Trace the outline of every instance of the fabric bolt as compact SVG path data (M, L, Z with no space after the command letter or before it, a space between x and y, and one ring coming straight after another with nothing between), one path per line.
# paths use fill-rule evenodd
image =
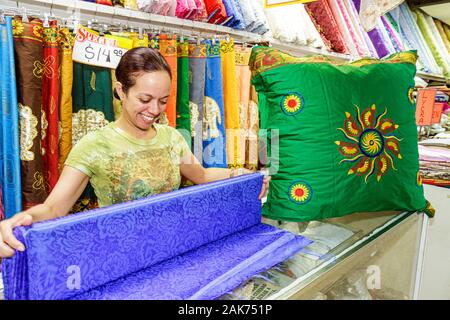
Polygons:
M28 251L17 253L13 258L4 260L2 273L5 287L5 298L9 300L18 299L42 300L57 299L214 299L231 290L255 274L268 269L312 243L309 239L261 223L261 206L258 197L262 183L262 174L253 174L189 188L96 210L91 212L35 224L30 227L17 227L14 234L27 245ZM69 271L78 272L82 280L77 289L67 285L67 275ZM69 265L77 268L68 270Z
M167 123L162 122L163 124L167 124L175 128L176 126L176 113L177 91L177 35L160 34L160 51L162 55L165 59L169 65L171 70L172 76L172 82L170 94L167 105L165 113L167 118Z
M191 119L189 97L189 46L188 42L180 39L180 40L177 44L177 92L176 115L176 127L187 141L189 147L192 148Z
M296 36L295 31L301 29L298 25L298 23L301 19L293 20L288 9L297 5L291 5L289 6L282 6L274 7L269 9L265 9L265 13L267 17L270 29L274 38L278 39L283 42L287 42L291 43L296 42L301 45L306 45L306 38L301 35L298 40ZM289 28L289 23L291 25Z
M205 0L195 0L195 2L197 9L197 14L196 19L197 21L206 22L208 17L208 15L204 1Z
M150 12L152 4L155 1L153 0L137 0L136 2L138 10L145 12Z
M439 34L448 52L450 53L450 40L445 33L444 26L444 25L440 20L434 19L435 25L439 32Z
M378 22L377 28L379 29L381 33L384 40L383 40L386 45L388 49L390 54L392 54L396 52L396 50L394 44L391 42L393 41L381 19Z
M138 10L137 1L135 0L120 0L123 4L123 6L124 8Z
M206 51L205 92L205 101L203 119L203 164L205 168L214 167L227 168L226 143L225 120L224 108L223 85L223 79L220 52L220 42L212 40L206 40Z
M383 37L379 29L375 28L367 33L374 46L377 52L378 56L378 57L382 58L390 54L386 45L384 41L383 42Z
M365 31L371 31L376 27L377 21L383 15L392 10L403 2L405 0L353 0L358 11L360 16L360 20Z
M414 49L418 50L419 58L427 68L425 71L435 73L441 73L441 69L437 64L421 32L411 11L406 3L399 6L400 11L399 22L398 20L403 35L412 46Z
M297 4L296 6L298 13L299 18L301 18L297 20L301 23L301 29L305 34L307 40L307 44L313 47L318 48L325 48L325 45L319 33L313 23L303 4Z
M72 95L73 73L73 66L72 53L74 42L74 34L67 28L61 28L59 31L59 58L61 67L60 82L59 118L60 122L59 156L59 161L58 166L60 174L63 169L65 161L72 147Z
M245 139L241 137L241 134L239 120L239 102L237 93L236 61L234 43L233 39L229 39L229 41L225 40L220 41L221 53L220 51L223 82L223 95L225 120L227 155L228 167L243 167L246 158L239 158L243 153L240 149L245 148Z
M425 212L431 216L435 213L425 199L419 176L417 133L414 101L409 97L414 87L417 56L416 51L408 51L392 55L382 60L367 58L349 63L344 63L320 56L298 58L268 47L253 47L250 63L253 73L252 82L257 89L261 129L267 130L269 138L277 134L279 143L275 146L267 145L272 179L267 201L263 207L263 215L276 220L307 221L341 216L358 212L376 212L390 210ZM307 156L299 150L308 150Z
M445 62L445 65L444 70L447 69L447 77L450 78L450 53L447 49L440 35L439 31L436 26L435 21L432 17L426 14L424 14L425 17L427 22L430 27L431 28L433 37L437 45L438 50L442 53L443 58Z
M179 18L184 18L188 17L191 13L192 11L190 7L189 6L188 0L177 0L176 12L176 16Z
M267 32L269 31L269 27L267 19L264 13L263 3L262 2L257 0L252 0L254 1L250 1L250 4L253 9L254 15L255 13L256 22L254 26L250 31L258 34L263 35Z
M58 110L60 90L59 85L60 78L58 73L59 65L59 57L58 28L56 20L51 20L48 27L44 28L44 43L43 61L47 71L43 73L42 82L42 106L43 114L42 118L47 120L47 128L43 128L42 144L41 145L43 151L44 163L44 175L45 179L48 183L48 193L52 191L57 182L59 177L58 163L59 153L59 114Z
M446 35L448 40L450 41L450 26L446 24L444 24L443 27L444 27L444 31Z
M216 24L220 24L224 22L228 19L227 13L224 5L222 1L220 0L206 0L204 1L206 9L208 15L207 22Z
M112 6L113 4L112 5L112 0L96 0L97 5L98 4Z
M249 65L249 61L251 52L251 49L241 46L235 46L236 73L237 85L238 106L239 110L239 126L241 129L244 148L239 149L239 159L245 158L245 166L248 170L248 158L246 150L248 144L250 144L249 139L249 120L250 112L249 114L250 93L251 73Z
M450 65L449 60L446 59L448 55L445 51L441 50L440 46L438 42L435 37L438 32L435 33L426 16L421 10L414 10L417 18L417 23L424 37L426 42L430 49L437 63L442 69L443 73L446 77L450 77ZM432 21L431 17L428 18Z
M242 29L242 22L243 16L242 18L242 13L238 12L237 12L236 8L233 4L233 0L222 0L223 3L226 10L227 15L230 19L228 21L225 25L231 27L238 29Z
M347 47L340 31L333 16L331 9L326 1L327 0L319 0L319 1L308 3L305 6L306 9L316 27L319 31L323 39L325 44L330 47L330 49L339 53L350 53Z
M397 52L404 51L404 47L397 29L398 27L392 17L388 14L384 15L386 16L381 17L381 19L385 27L388 32L392 42L396 51Z
M43 63L43 30L42 21L38 19L30 19L29 22L23 22L21 17L16 17L12 20L14 44L17 86L19 112L20 130L20 148L22 187L22 195L23 209L27 209L33 206L44 202L47 196L47 187L44 175L44 165L41 147L42 131L47 126L41 109L42 103L42 76L49 70L47 65Z
M192 149L194 154L201 164L203 161L203 123L205 99L205 94L206 48L206 44L202 43L198 44L190 43L188 48L189 52L189 104L191 124L192 144Z
M0 194L0 203L3 199L3 205L0 205L3 217L9 218L22 209L21 174L20 170L21 162L20 154L19 113L17 98L16 76L14 50L13 32L18 32L13 29L13 21L11 17L5 17L5 22L0 24L0 73L3 78L0 82L0 99L2 102L0 106L0 192L2 192L2 197Z
M248 31L252 30L255 26L257 23L257 19L252 7L249 1L243 0L237 0L239 6L240 6L244 22L244 29Z
M362 27L361 24L358 14L358 12L352 0L344 0L344 3L347 9L347 11L354 27L354 31L356 32L357 36L357 38L364 53L364 56L372 56L372 53L366 41L366 37L364 36L365 32ZM373 46L370 41L369 41L372 47L373 49ZM372 50L375 51L375 49Z

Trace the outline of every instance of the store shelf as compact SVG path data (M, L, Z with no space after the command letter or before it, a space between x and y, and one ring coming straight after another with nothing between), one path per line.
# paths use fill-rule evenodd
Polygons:
M443 75L428 73L422 72L418 71L420 72L417 72L417 76L425 80L430 81L435 81L439 82L446 83L446 79Z

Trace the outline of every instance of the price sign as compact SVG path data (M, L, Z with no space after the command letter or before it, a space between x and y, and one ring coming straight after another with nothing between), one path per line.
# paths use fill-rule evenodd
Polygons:
M419 91L416 106L416 124L420 126L427 126L432 124L432 120L434 105L435 104L436 90L434 89L423 89Z
M114 37L104 37L93 31L81 26L78 28L73 49L73 53L72 57L74 61L85 64L90 65L115 69L124 53L132 47L132 40L129 42L120 41Z
M439 124L440 122L441 116L443 111L444 103L442 102L438 102L434 104L433 112L432 117L432 124Z
M317 0L265 0L264 3L264 7L267 8L281 6L289 5L291 4L306 3L315 1Z

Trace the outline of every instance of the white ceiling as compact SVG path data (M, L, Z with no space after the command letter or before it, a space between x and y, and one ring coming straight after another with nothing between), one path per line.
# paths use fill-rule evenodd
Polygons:
M425 6L420 7L423 11L437 19L441 20L447 24L450 25L450 3L442 3L444 4L440 4Z

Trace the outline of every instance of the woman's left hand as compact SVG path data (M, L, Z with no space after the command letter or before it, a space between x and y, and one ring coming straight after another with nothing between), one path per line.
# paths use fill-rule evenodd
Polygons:
M265 197L268 191L269 187L269 185L271 178L270 176L265 176L264 178L262 187L261 192L259 196L259 200L260 200L264 197Z

